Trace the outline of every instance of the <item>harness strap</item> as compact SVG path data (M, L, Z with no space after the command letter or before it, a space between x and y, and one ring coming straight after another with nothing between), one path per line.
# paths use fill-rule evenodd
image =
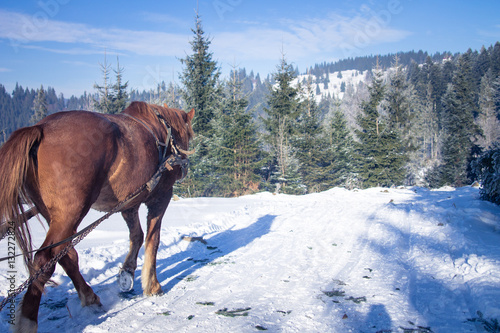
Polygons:
M160 141L148 124L143 121L142 120L128 114L124 113L121 114L124 115L132 119L140 124L152 135L155 140L157 148L159 151L159 159L160 163L164 160L167 154L167 148L171 138L171 127L167 125L165 121L164 120L160 118L161 119L161 123L166 127L167 131L167 138L164 143Z
M161 172L154 175L147 184L147 187L150 193L155 188L159 181L163 172L166 171L172 171L174 166L180 166L182 173L181 181L186 177L189 164L188 156L193 154L196 150L187 151L178 147L175 142L175 138L172 134L171 128L162 116L155 111L156 116L160 122L165 128L167 132L167 137L164 144L160 141L149 126L141 120L128 114L123 114L136 121L148 130L154 138L159 152L159 165L158 167ZM171 154L167 156L168 152L167 149L170 145Z

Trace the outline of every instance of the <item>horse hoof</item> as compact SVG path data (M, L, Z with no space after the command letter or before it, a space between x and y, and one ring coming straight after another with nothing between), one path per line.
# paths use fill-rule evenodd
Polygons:
M18 333L36 333L37 331L38 325L36 321L33 321L21 315L19 319L16 320L13 330L13 332Z
M121 292L128 292L132 290L133 288L134 278L133 274L127 271L123 270L121 270L118 276L118 284L120 288Z
M106 311L101 303L97 304L93 304L87 307L90 309L91 313L92 312L95 314L101 314L106 312Z

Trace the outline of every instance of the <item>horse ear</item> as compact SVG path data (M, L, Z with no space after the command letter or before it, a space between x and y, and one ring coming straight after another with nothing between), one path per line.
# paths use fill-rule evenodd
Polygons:
M191 121L194 117L195 113L195 109L193 108L187 115L189 120Z
M167 103L164 103L164 107L167 108L168 108L168 107Z

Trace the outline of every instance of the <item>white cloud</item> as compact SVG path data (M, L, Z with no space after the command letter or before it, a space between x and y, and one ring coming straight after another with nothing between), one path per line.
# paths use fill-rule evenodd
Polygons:
M407 31L390 28L390 22L380 20L376 17L364 17L360 15L353 17L348 17L332 13L326 17L318 19L296 20L283 20L278 28L261 28L254 25L246 30L235 32L224 32L215 34L213 42L217 54L244 60L249 59L278 59L282 46L288 59L298 60L308 58L317 58L325 60L329 58L355 55L364 49L379 44L397 42L402 40L412 34Z
M331 13L321 18L298 20L282 20L271 27L268 21L258 25L254 21L250 24L239 24L243 29L239 31L230 30L209 32L214 37L212 41L213 51L216 57L224 61L271 60L275 61L280 58L282 48L288 59L295 61L336 58L356 55L364 49L378 44L396 42L400 41L411 34L407 31L390 28L390 19L364 15L359 13L351 17ZM105 48L111 53L130 52L138 55L169 56L182 57L189 46L188 42L193 36L187 29L185 34L152 31L139 31L124 29L109 29L97 28L84 24L51 20L0 9L0 38L8 39L13 47L39 48L45 51L69 54L85 54L101 52ZM170 22L176 19L170 16L143 12L143 18L157 21ZM47 47L41 46L39 42L57 42L61 45Z
M0 67L0 73L2 72L6 73L4 72L10 72L13 70L6 68L4 68Z
M36 17L18 13L0 10L0 38L8 39L13 47L35 47L31 43L42 42L56 42L66 44L84 44L94 48L107 48L112 50L130 52L142 55L169 56L175 56L182 53L189 39L187 35L150 31L138 31L123 29L106 29L94 28L84 24L63 22L47 19L36 19ZM45 48L46 51L71 54L75 49L70 50L53 48ZM88 50L85 52L93 52Z

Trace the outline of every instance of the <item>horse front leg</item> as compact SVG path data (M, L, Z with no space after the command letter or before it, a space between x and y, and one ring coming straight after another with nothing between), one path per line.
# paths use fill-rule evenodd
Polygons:
M159 245L162 219L172 196L172 188L165 195L157 196L159 198L146 203L148 210L147 231L145 247L145 257L141 277L143 290L144 294L149 296L154 295L158 295L162 293L161 286L157 279L156 268L156 257Z
M118 280L119 285L122 292L127 292L133 289L134 274L137 267L137 257L144 240L144 234L141 227L138 212L138 207L136 207L122 212L122 215L129 229L130 247L129 252L119 273Z

